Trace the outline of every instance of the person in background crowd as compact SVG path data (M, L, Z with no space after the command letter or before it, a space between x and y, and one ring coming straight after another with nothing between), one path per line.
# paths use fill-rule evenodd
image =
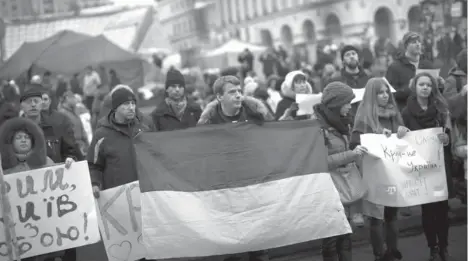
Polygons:
M176 70L172 70L167 73L165 85L166 91L166 98L161 103L157 104L156 109L151 114L154 127L157 131L167 131L187 128L196 126L202 112L199 105L187 99L186 86L184 77L180 71Z
M253 80L246 83L245 82L244 89L244 95L247 96L253 97L256 89L260 86L259 85L256 81Z
M396 59L389 67L386 74L386 78L396 91L395 96L396 101L400 110L406 106L406 102L411 92L409 89L409 82L415 75L417 69L432 69L433 65L429 62L421 59L422 49L422 39L420 35L414 32L409 32L404 35L403 42L405 50L403 54L397 57Z
M452 160L450 142L451 121L447 104L439 90L437 80L427 73L421 73L416 75L410 84L411 94L407 101L407 105L402 111L402 115L405 126L412 131L439 127L443 127L443 132L439 133L438 137L440 141L444 146L444 156L449 198L453 197L454 193L451 175L451 168ZM447 261L449 257L448 250L449 216L448 217L449 207L448 200L437 202L422 205L422 222L424 231L430 251L430 260L436 260L440 257L443 261Z
M101 119L97 129L94 134L91 144L88 149L87 158L89 168L95 197L99 197L100 190L104 190L129 183L138 180L135 155L133 144L133 139L139 134L143 132L150 131L149 127L143 124L137 116L136 109L136 98L134 93L125 88L115 88L112 94L112 108L108 116Z
M42 80L40 84L45 88L48 90L53 90L52 75L50 71L46 71L43 76Z
M266 121L272 121L273 117L269 115L268 110L264 107L263 103L254 98L248 98L243 96L240 80L233 76L224 76L217 79L213 86L217 99L206 106L197 125L214 124L220 124L234 122L244 122L251 121L258 124L261 124ZM249 261L269 261L269 256L266 250L249 252ZM237 255L231 255L223 260L225 261L235 257Z
M72 92L76 94L83 95L83 90L80 86L79 74L77 73L75 73L72 77L70 81L70 87Z
M457 55L456 60L457 66L451 69L447 78L445 82L443 94L446 99L451 105L455 105L457 103L450 103L451 100L461 92L463 87L467 84L467 51L468 50L464 49Z
M247 47L243 52L239 54L238 58L238 62L241 64L241 70L242 78L244 78L247 76L247 72L251 71L253 70L253 66L254 56L252 52L251 52Z
M49 115L50 114L56 112L56 111L58 107L58 100L56 96L55 97L55 93L53 90L45 89L44 88L42 97L43 99L43 108L42 108L45 113Z
M49 115L42 112L43 108L43 98L42 100L43 91L42 86L33 84L28 86L28 87L22 95L20 100L22 109L24 114L23 116L33 121L40 126L44 133L47 146L47 155L56 163L60 163L65 162L67 158L71 158L80 161L83 157L77 148L74 137L72 125L64 115L57 112ZM58 115L62 116L59 118L56 116Z
M110 90L111 90L116 86L120 84L121 84L121 82L118 76L117 75L116 71L113 69L112 68L109 72L110 78Z
M405 133L409 131L404 125L403 121L394 98L387 83L381 78L371 78L366 85L363 99L358 108L354 121L354 126L350 140L350 149L353 149L360 145L360 135L368 133L384 134L389 137L392 133L397 133L399 137L403 137ZM398 249L398 245L397 208L377 205L363 199L363 213L369 218L370 228L370 239L376 261L382 261L398 259L402 259L401 253ZM384 243L386 240L387 250L384 252ZM383 229L385 223L385 233Z
M467 199L466 191L467 191L466 183L467 175L467 95L466 91L461 95L459 96L457 100L452 101L458 105L456 106L457 110L453 112L454 117L452 137L453 151L454 155L462 162L463 168L463 172L453 173L458 175L453 177L458 178L457 196L461 199L462 203L466 205Z
M20 95L19 91L7 83L3 84L5 85L0 86L0 126L7 120L13 118L18 117L20 113Z
M364 70L360 65L359 54L359 50L355 47L351 45L345 45L341 51L341 58L343 62L343 67L340 73L337 77L335 77L330 81L339 81L344 83L354 89L360 89L364 88L369 78L369 77Z
M51 159L47 157L46 150L46 143L44 135L40 127L34 122L28 119L17 117L6 121L0 128L0 151L2 167L6 175L42 168L55 165ZM66 250L46 254L40 256L27 258L21 260L28 261L62 261L75 260L74 255L74 251ZM74 160L69 157L65 162L65 168L70 168Z
M261 55L260 54L259 60L263 65L263 72L264 76L268 78L270 76L274 74L277 74L278 69L277 68L277 60L278 58L275 53L274 49L271 47L264 51Z
M253 97L263 102L264 105L268 110L271 115L273 115L275 114L269 103L269 100L271 100L269 95L268 90L265 86L259 85L255 90L253 94Z
M295 100L296 94L312 94L313 91L311 86L307 81L306 75L301 71L292 71L286 75L285 81L282 83L281 90L283 98L278 104L277 109L275 115L275 119L278 120L281 118L283 119L291 117L292 118L296 118L297 105ZM304 118L300 117L302 119Z
M332 79L333 79L339 76L339 73L336 68L332 63L329 63L325 64L323 69L322 72L322 86L324 87L329 83L333 81Z
M356 162L366 153L367 149L361 146L357 146L354 150L349 150L350 125L351 121L348 115L351 109L350 103L355 96L351 88L343 83L339 82L332 82L325 87L322 94L321 102L313 107L315 112L313 118L318 120L324 132L325 142L328 149L328 166L335 184L339 192L341 188L335 181L343 179L344 175L350 176L355 175L361 176L357 167ZM352 248L351 234L346 234L323 239L322 242L322 261L352 261L352 256L351 250ZM348 204L345 208L347 216L352 215L351 208ZM340 181L342 185L346 181Z
M96 91L93 101L91 113L93 130L95 130L98 122L100 120L99 115L101 115L100 111L102 107L102 105L106 96L110 91L109 90L109 86L101 85Z
M59 112L65 115L72 124L74 136L78 146L82 154L86 155L88 144L87 135L80 117L76 110L77 102L75 96L72 91L68 91L64 93L60 101Z
M276 88L277 83L281 80L279 76L275 75L271 75L267 80L267 89L268 95L269 97L267 101L270 107L273 112L273 116L275 114L278 104L281 100L282 99L281 94L281 90L278 91Z
M90 66L88 66L85 71L85 74L83 79L83 83L84 103L90 112L91 110L92 112L92 107L95 96L97 92L98 87L101 85L101 79L98 73Z
M64 76L62 75L58 75L57 77L57 81L55 91L55 96L54 98L58 101L59 101L65 92L69 90L69 87L67 82ZM58 102L57 103L58 106Z

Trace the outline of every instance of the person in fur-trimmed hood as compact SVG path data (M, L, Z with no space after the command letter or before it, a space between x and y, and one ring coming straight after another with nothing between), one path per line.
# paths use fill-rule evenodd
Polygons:
M296 115L297 105L295 100L296 94L312 94L313 92L312 86L307 82L307 78L306 74L301 71L297 70L298 71L293 71L287 74L284 81L281 86L281 91L283 98L278 104L275 115L275 119L278 120L282 118L289 116L295 119Z
M47 151L46 140L43 132L39 125L33 121L26 118L18 117L5 121L0 128L0 151L2 167L5 175L52 166L55 164L47 155ZM74 260L75 254L72 248L68 250L55 252L39 256L22 259L25 261L64 260ZM64 166L68 169L75 160L68 158Z
M244 96L240 83L240 80L234 76L222 76L216 80L213 86L213 90L217 98L206 106L201 115L197 125L210 124L218 124L232 122L239 122L252 121L257 123L261 123L265 121L273 121L274 117L270 114L268 110L262 102L256 98Z

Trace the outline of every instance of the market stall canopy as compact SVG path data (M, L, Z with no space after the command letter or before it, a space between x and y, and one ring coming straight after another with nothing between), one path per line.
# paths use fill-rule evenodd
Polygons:
M206 57L210 57L222 55L232 53L238 54L242 52L246 49L248 49L252 52L260 52L265 51L266 47L256 45L248 43L243 42L235 39L232 39L220 47L216 49L207 52L204 56Z
M25 42L0 68L0 78L15 79L23 73L25 72L47 52L57 47L64 46L91 38L91 36L67 30L65 30L41 41L33 42Z

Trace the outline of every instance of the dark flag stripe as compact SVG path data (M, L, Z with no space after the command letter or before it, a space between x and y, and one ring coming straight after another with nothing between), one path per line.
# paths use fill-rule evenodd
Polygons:
M171 191L192 192L241 187L297 176L328 172L327 155L323 137L318 121L309 121L271 122L260 126L250 123L243 123L202 126L190 129L166 132L144 133L138 136L135 142L135 146L141 192L162 191Z

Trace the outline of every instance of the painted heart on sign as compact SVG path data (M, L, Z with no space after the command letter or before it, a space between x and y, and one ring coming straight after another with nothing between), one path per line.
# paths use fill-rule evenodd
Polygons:
M0 256L2 256L7 257L9 252L8 249L7 245L3 243L1 244L0 245Z
M118 260L125 261L127 261L128 260L132 250L132 244L128 241L123 241L123 242L119 244L115 244L109 247L109 254L114 258Z

